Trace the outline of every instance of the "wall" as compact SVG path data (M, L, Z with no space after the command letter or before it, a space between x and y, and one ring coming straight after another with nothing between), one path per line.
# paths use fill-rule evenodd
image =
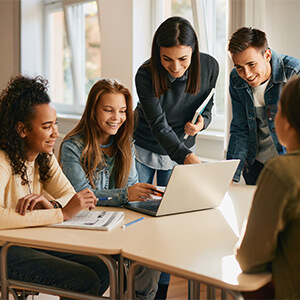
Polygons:
M150 37L150 18L149 14L150 8L150 0L98 0L100 5L100 10L102 13L100 19L101 36L102 66L102 76L109 78L116 78L126 86L134 95L134 101L137 102L137 98L135 92L134 76L139 66L149 57L151 48Z
M12 75L16 75L20 73L20 45L19 38L20 32L19 28L20 24L20 5L19 1L3 0L0 3L0 31L1 41L0 70L1 68L0 77L0 91L4 88L7 82Z
M293 56L300 59L300 41L299 37L300 31L300 20L299 16L300 10L300 0L265 0L266 11L264 21L264 29L267 33L270 47L279 53L286 54Z
M116 78L131 89L133 84L132 77L133 79L132 60L132 14L132 1L126 0L114 0L112 1L99 1L100 5L100 12L102 12L100 17L101 39L101 52L103 59L102 64L102 76L109 78ZM110 30L105 30L106 28L110 28Z
M103 62L104 71L103 75L117 77L134 91L133 77L139 64L149 56L150 44L146 36L152 36L150 20L145 18L153 2L149 0L102 0L102 8L106 11L102 20L106 32L102 32L102 36L107 42L107 47L102 50L108 53L109 58ZM300 5L300 0L230 0L230 15L229 30L230 34L239 27L244 25L258 27L267 32L270 47L280 53L285 53L300 58L300 41L298 37L300 30L300 21L299 17ZM19 19L19 1L0 0L0 22L1 48L0 65L1 69L0 78L0 88L2 89L10 76L20 72ZM227 144L227 135L220 132L207 131L198 135L197 139L198 149L197 154L207 160L224 159L224 150ZM32 47L33 42L23 38L22 43L23 50L27 51L28 58L22 62L22 70L26 69L25 65L30 65L30 59L34 58L34 63L40 61L40 53L38 49L42 49L42 45ZM65 134L75 125L78 120L69 120L62 117L59 122L60 131ZM37 24L31 23L32 27L39 36L41 30ZM26 2L39 2L42 0L22 0ZM230 122L230 103L228 105L228 119ZM140 26L141 22L149 26ZM229 60L229 69L232 69ZM33 13L30 9L27 13ZM25 45L30 46L26 50ZM113 2L113 6L108 5Z

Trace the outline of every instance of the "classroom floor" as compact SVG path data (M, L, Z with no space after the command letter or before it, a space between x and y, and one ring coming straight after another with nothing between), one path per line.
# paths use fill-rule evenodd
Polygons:
M188 281L179 277L171 276L171 279L168 291L168 295L167 299L170 300L179 300L188 299ZM50 295L42 294L37 295L39 296L29 297L28 296L28 300L59 300L59 297ZM206 290L205 286L201 285L200 294L200 299L207 299ZM217 290L216 295L216 300L217 300L221 299L220 290ZM232 296L228 295L228 300L232 300ZM13 298L10 294L9 300L13 300Z

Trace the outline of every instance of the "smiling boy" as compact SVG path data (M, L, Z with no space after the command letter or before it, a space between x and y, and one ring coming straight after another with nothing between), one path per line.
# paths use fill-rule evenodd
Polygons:
M300 74L300 60L286 55L279 54L269 48L266 35L263 31L248 27L242 27L235 32L230 39L228 45L228 50L234 64L234 68L230 74L230 84L229 89L231 98L233 115L230 127L230 138L227 151L227 159L240 159L241 161L233 179L235 181L239 181L241 172L245 180L246 184L255 185L259 174L267 160L279 154L283 154L285 150L279 143L275 130L274 120L277 110L277 105L281 92L283 86L292 75L296 74Z

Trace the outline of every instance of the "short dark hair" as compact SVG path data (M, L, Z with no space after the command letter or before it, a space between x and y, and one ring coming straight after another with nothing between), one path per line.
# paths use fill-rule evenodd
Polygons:
M243 27L239 29L234 33L233 34L229 40L228 45L228 51L232 54L236 54L242 52L248 48L253 47L257 49L262 51L263 55L264 51L268 49L268 43L265 32L261 31L261 30L249 27Z
M40 76L33 78L20 75L12 77L5 88L0 95L0 149L6 152L11 164L14 174L20 174L22 180L22 184L26 184L28 182L26 174L26 167L25 163L27 159L26 155L28 151L28 148L24 140L19 135L16 128L19 122L22 122L30 131L35 114L35 109L36 105L50 103L50 99L47 93L47 89L48 81ZM42 153L37 158L37 162L39 166L40 176L40 181L42 182L46 181L50 176L48 174L50 167L49 166L51 155Z
M293 127L296 129L300 138L300 108L299 110L300 104L300 77L299 75L295 75L289 79L287 83L284 87L280 98L281 108L282 115L286 117L288 121L291 125Z
M150 63L147 67L151 68L153 84L153 89L155 94L158 98L166 92L169 87L168 85L167 72L161 64L160 53L160 47L171 47L179 45L183 45L192 47L192 53L191 64L189 68L188 79L187 81L186 92L192 94L197 94L200 89L200 60L198 40L196 33L189 21L181 17L171 17L167 19L159 26L154 35L152 45L152 50Z

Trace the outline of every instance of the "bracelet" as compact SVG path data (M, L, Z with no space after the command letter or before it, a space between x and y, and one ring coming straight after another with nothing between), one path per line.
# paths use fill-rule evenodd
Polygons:
M57 201L53 200L49 200L50 202L53 206L53 208L61 208L60 202L59 204Z

